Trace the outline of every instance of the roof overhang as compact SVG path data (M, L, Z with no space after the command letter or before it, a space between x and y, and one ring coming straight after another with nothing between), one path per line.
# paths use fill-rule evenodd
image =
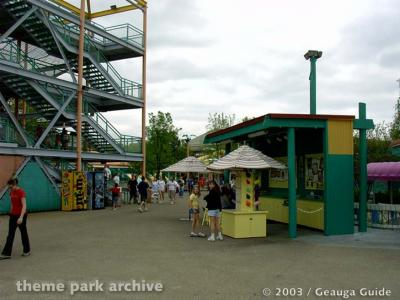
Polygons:
M268 134L264 130L275 128L325 128L326 126L327 120L348 120L353 122L353 129L361 129L355 126L356 121L360 121L359 124L363 129L369 129L373 128L373 124L372 120L356 120L354 116L350 115L338 115L306 114L285 114L271 113L235 125L209 134L205 137L204 142L205 144L210 143L221 143L227 140L236 139L249 135L264 132L266 136Z

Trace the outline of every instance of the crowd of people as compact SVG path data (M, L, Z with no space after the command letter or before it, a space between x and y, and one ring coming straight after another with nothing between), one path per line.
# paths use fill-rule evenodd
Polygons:
M132 173L126 187L129 192L129 199L128 203L138 205L138 211L142 213L148 211L147 203L152 202L161 203L165 201L165 194L167 193L171 205L175 204L177 195L182 197L186 188L189 194L189 211L192 222L190 237L205 237L205 234L201 231L200 216L201 208L203 208L209 219L210 231L209 241L223 240L220 225L220 213L223 208L234 208L235 204L235 195L234 188L229 185L224 185L221 189L215 180L209 181L206 188L204 177L196 178L189 178L186 180L181 176L177 181L174 177L168 178L146 178L146 176L138 176ZM27 228L27 213L26 196L24 190L18 186L18 179L12 178L8 183L10 190L11 207L9 216L9 228L6 243L0 256L0 260L11 258L12 248L16 230L18 227L21 233L23 248L22 256L30 256L30 246ZM104 169L105 182L112 180L113 184L109 190L111 194L113 211L118 208L122 190L119 174L115 174L113 178L107 164ZM201 207L201 190L207 188L207 194L203 199L207 202L206 207Z
M220 213L222 209L235 209L235 195L234 182L227 184L220 180L221 187L215 180L209 181L206 187L205 177L196 178L180 176L177 180L173 177L168 178L164 177L154 177L138 176L132 173L126 187L129 192L129 197L128 204L138 204L138 212L148 212L148 203L163 203L166 199L166 194L171 205L175 204L178 196L183 198L185 187L189 195L188 201L189 209L189 215L192 222L190 237L206 237L201 229L200 218L201 208L203 208L204 212L207 216L211 234L208 239L209 241L224 240L220 228ZM121 192L120 179L118 173L113 178L114 185L111 190L112 196L113 209L117 208ZM201 207L200 202L201 200L201 190L207 190L207 195L203 197L206 203L206 207ZM105 176L110 176L108 169L105 172Z

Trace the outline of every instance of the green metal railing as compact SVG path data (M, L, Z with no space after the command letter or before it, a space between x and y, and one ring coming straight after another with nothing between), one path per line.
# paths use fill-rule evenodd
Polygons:
M16 42L12 40L8 40L3 46L0 50L0 57L5 60L15 63L19 64L23 68L25 68L25 60L26 62L26 69L32 71L36 73L45 74L49 76L54 77L59 73L60 67L64 67L64 66L52 64L39 59L35 59L28 56L21 48L17 46Z
M141 153L141 138L133 136L121 134L96 108L88 102L85 102L84 107L84 111L86 115L90 118L97 124L118 144L126 151L136 153Z
M119 38L135 45L139 45L139 46L143 47L143 31L142 31L135 27L130 24L126 23L127 24L123 24L107 27L103 27L105 31ZM103 37L103 44L105 45L113 42ZM97 24L95 26L102 27L101 25Z
M87 24L88 23L96 27L101 30L111 34L118 38L127 42L135 46L143 47L143 31L136 27L130 24L126 23L113 26L106 27L92 20L87 20ZM101 44L105 46L114 42L102 36L92 32L90 35L92 39ZM63 10L70 12L70 11L61 5L55 2L52 3L57 6Z
M18 142L17 137L16 131L14 129L9 119L4 118L0 117L0 142L10 143L14 143Z
M136 153L141 153L141 138L122 134L91 104L84 100L84 111L86 116L90 118L118 144L127 152ZM9 40L6 46L0 49L0 58L12 62L17 63L22 67L24 67L23 60L26 60L28 70L38 73L42 73L44 64L47 67L51 64L42 62L40 60L31 58L23 51L18 47L14 41ZM61 106L70 97L70 93L59 88L53 84L45 83L39 84L48 92L51 94L53 99L57 101L58 105ZM71 104L67 106L66 111L69 112L76 113L75 105L71 101ZM31 142L33 142L32 138Z
M107 73L118 87L120 87L124 95L140 98L142 97L142 85L128 79L122 77L97 47L90 37L85 33L84 46L84 50L93 56L103 69L103 72ZM76 39L76 35L79 35L79 26L72 23L68 24L64 23L63 19L57 16L51 16L50 19L57 27L59 32L63 37L68 44L78 47L78 40Z

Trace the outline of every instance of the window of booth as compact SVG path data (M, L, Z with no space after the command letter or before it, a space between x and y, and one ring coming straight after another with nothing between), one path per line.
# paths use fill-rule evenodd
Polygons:
M296 175L297 194L299 199L315 200L318 201L322 200L324 191L324 166L323 143L323 129L310 129L296 129ZM253 147L261 151L265 154L287 165L287 144L286 131L271 131L266 136L258 137L251 142ZM287 198L288 176L287 170L280 170L272 169L270 170L264 170L260 171L261 185L261 195Z

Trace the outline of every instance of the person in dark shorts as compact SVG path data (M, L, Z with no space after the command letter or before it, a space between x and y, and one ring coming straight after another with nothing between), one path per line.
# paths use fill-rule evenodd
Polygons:
M207 203L208 215L210 218L210 224L211 234L207 241L224 240L221 232L220 221L220 214L222 209L221 198L221 192L219 187L215 180L211 180L209 184L210 189L209 194L204 197L204 199Z
M138 183L134 174L132 174L132 176L130 180L128 182L128 188L130 195L130 203L136 204L138 201L137 187Z
M11 205L9 217L9 229L6 243L0 256L0 260L7 259L11 259L12 250L15 234L17 227L18 227L21 233L22 242L23 246L23 251L22 256L29 256L31 251L29 239L27 229L27 213L26 196L24 190L18 186L18 180L14 178L8 181L10 192Z
M139 202L140 200L139 209L138 207L139 212L147 211L147 207L146 204L148 195L148 191L149 185L145 176L142 176L142 180L141 181L138 185L137 187L139 192L140 198Z

